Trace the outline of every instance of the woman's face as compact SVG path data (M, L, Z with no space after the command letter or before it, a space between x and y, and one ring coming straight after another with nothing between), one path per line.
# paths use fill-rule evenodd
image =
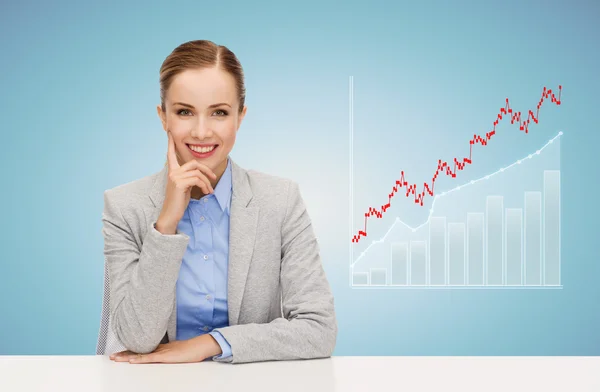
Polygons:
M234 145L237 131L246 112L246 106L240 114L238 96L234 78L229 73L216 68L199 69L187 70L175 76L165 98L165 113L158 104L157 109L164 131L170 131L173 136L180 166L193 159L208 166L220 177L227 165L227 157ZM190 147L195 145L205 150L214 146L214 150L210 152L200 152L201 156L196 156Z

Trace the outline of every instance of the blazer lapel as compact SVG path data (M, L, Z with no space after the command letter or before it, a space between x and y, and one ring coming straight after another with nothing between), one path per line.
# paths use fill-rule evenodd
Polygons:
M228 279L227 294L229 325L238 325L242 301L251 260L253 253L259 213L259 206L249 205L253 197L246 170L241 167L229 158L231 162L232 176L232 192L230 218L229 242ZM161 171L157 173L156 180L149 194L153 207L146 211L151 221L158 218L164 201L169 168L165 165ZM176 330L177 310L176 301L174 301L172 314L169 320L167 329L168 341L176 341Z
M228 307L229 325L238 325L240 311L250 263L253 253L257 227L259 209L257 205L249 205L253 196L246 171L231 160L232 168L232 186L233 190L231 203L229 249L228 280Z

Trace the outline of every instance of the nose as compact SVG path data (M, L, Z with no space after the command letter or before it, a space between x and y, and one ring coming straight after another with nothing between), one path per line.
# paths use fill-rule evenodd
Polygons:
M206 118L199 116L197 121L194 125L191 130L191 135L198 140L202 140L210 138L212 135L212 130Z

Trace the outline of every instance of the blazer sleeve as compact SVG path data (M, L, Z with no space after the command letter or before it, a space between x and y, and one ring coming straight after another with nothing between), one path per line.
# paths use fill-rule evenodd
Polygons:
M215 329L222 334L231 346L233 356L226 359L213 359L218 362L240 363L264 361L323 358L331 356L335 348L338 329L334 306L334 299L321 262L318 243L312 228L312 224L296 182L290 181L288 191L285 216L282 223L281 267L280 278L283 316L268 323L260 324L253 323L236 325Z
M140 248L135 240L133 231L128 223L137 219L133 213L119 207L123 196L109 190L104 192L104 209L102 217L102 231L104 239L104 254L110 281L110 314L113 331L118 339L127 349L137 353L148 353L154 351L158 346L166 332L176 293L176 284L180 268L190 237L180 232L173 235L164 235L154 228L155 221L150 223Z

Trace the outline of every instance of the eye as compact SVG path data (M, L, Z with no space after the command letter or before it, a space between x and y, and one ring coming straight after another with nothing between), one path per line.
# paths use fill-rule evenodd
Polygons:
M185 109L182 109L178 111L177 114L180 115L186 115L182 113L184 112L188 112L189 114L189 110Z
M226 116L228 114L227 111L219 109L220 110L215 111L215 113L223 113L218 115L220 116Z

